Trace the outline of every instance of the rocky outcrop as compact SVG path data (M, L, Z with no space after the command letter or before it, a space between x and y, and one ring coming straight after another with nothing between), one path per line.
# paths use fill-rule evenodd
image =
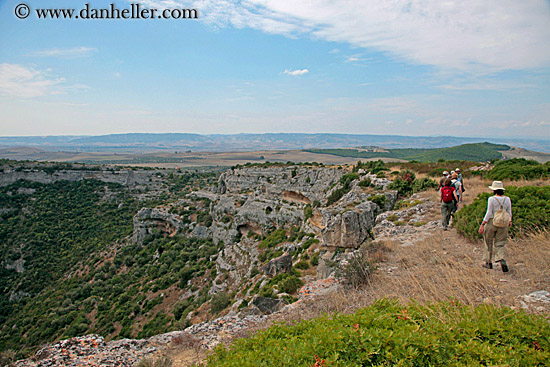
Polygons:
M43 348L36 352L35 356L31 359L21 360L14 363L14 367L21 367L88 366L98 366L113 367L117 366L128 367L136 365L143 358L158 350L158 346L148 340L134 340L124 339L106 343L103 337L93 334L88 336L77 337L61 341Z
M142 208L133 218L134 229L133 234L133 243L142 244L145 237L150 234L153 234L157 231L169 236L174 236L183 228L183 224L179 216L169 213L165 210L148 208Z
M291 167L250 167L238 168L227 171L220 176L216 191L222 194L231 193L231 194L247 192L259 194L263 193L270 197L303 203L317 200L321 202L326 201L325 194L335 182L336 182L347 172L341 169L337 169L320 167Z
M361 246L364 242L373 237L371 232L375 222L376 213L378 208L373 202L363 202L352 208L348 209L341 213L331 210L327 210L330 216L325 228L321 231L324 244L330 247L357 248Z
M258 309L264 314L270 314L278 311L286 305L286 300L269 298L265 297L255 296L251 302L252 305Z
M46 170L29 168L16 170L14 169L5 168L0 177L0 186L5 186L13 183L19 180L24 180L48 184L61 180L72 181L78 181L86 179L95 179L104 182L118 183L127 186L147 185L148 186L159 180L165 173L160 170L140 170L136 171L130 170L120 170L118 171L105 169L89 170L74 170L66 169L50 172Z
M323 244L328 247L333 248L339 247L346 248L358 248L369 239L373 239L373 235L372 231L378 214L393 207L397 198L397 192L393 191L376 194L364 192L361 188L354 184L350 192L346 194L332 207L319 209L322 216L322 234ZM372 202L373 196L381 196L383 200L376 204Z
M291 271L292 265L292 257L289 253L285 253L285 254L279 257L275 258L271 260L266 264L262 267L262 271L267 275L273 277L277 275L283 273L287 273Z

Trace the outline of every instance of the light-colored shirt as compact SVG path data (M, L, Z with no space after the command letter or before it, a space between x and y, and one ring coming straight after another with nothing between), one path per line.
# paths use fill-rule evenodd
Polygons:
M452 185L455 187L457 195L460 196L462 192L462 185L460 181L456 179L452 179Z
M501 207L508 212L512 219L511 201L509 197L504 196L500 197L495 195L488 199L488 204L487 211L483 220L485 222L494 217L494 215Z

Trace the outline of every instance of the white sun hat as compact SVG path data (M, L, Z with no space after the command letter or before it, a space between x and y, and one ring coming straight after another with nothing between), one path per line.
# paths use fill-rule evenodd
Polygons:
M502 181L493 181L492 185L487 187L490 189L493 190L505 190L504 186L503 185Z

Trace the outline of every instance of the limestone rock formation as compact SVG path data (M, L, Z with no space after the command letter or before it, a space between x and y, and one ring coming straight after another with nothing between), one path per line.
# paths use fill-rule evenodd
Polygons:
M145 237L149 234L154 234L155 231L159 231L173 237L184 227L180 217L164 210L153 208L142 208L133 218L134 229L133 234L133 243L142 244Z
M273 277L277 275L283 273L287 273L291 271L292 265L292 256L288 253L286 253L281 256L273 259L266 264L262 267L262 271L267 275Z

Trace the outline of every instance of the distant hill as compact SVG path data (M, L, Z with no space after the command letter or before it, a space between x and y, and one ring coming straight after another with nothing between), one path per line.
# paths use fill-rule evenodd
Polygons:
M488 160L499 159L503 157L502 151L508 151L512 147L505 145L485 142L481 143L465 144L448 148L418 149L393 149L383 150L371 148L367 150L357 149L311 149L306 151L321 154L329 154L346 157L352 157L369 159L376 158L390 158L419 161L423 162L445 160L490 161Z
M391 149L413 148L417 149L442 148L471 143L479 143L487 141L496 144L504 144L537 151L550 152L550 141L542 139L490 138L441 136L443 137L384 135L316 133L311 134L295 133L237 134L213 134L207 135L187 133L129 133L94 136L57 136L35 137L0 137L0 148L22 146L38 148L51 151L103 152L107 151L126 152L176 151L207 151L214 152L268 150L319 149L329 149L364 146L380 146Z

